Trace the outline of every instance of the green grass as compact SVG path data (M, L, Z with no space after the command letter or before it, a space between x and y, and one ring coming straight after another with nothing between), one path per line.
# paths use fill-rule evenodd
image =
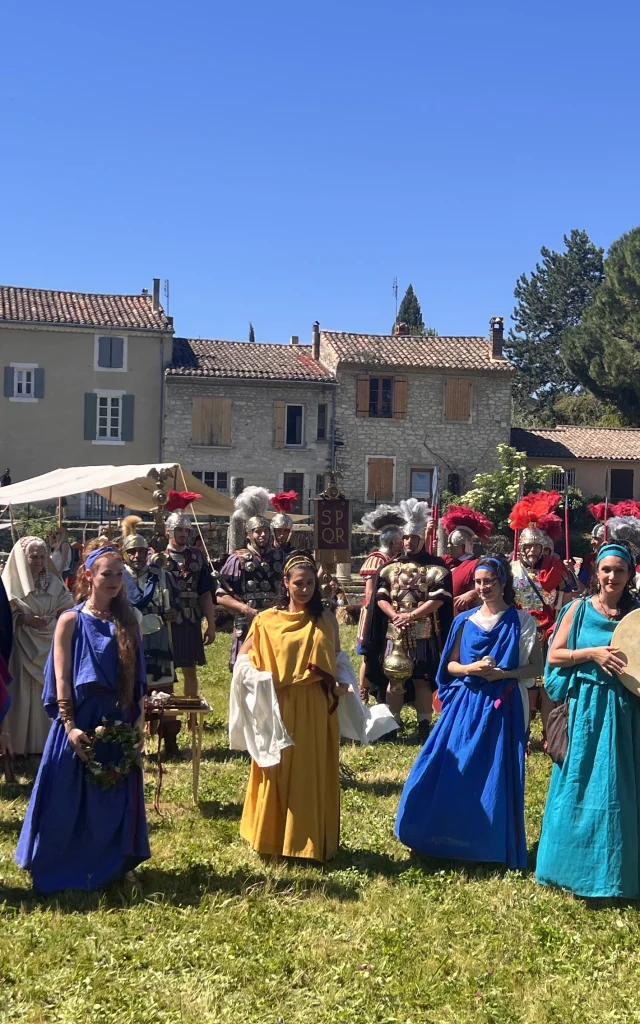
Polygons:
M140 869L143 896L130 896L119 885L101 894L67 894L41 900L32 894L29 877L14 865L12 858L33 775L0 787L0 1022L151 1024L226 1022L237 1024L473 1024L568 1024L572 1022L639 1022L640 919L635 905L594 909L569 896L537 887L533 875L414 859L391 833L399 794L418 747L385 743L369 748L343 746L340 758L357 776L342 793L342 850L326 868L298 863L266 864L249 850L237 833L249 763L226 749L226 725L228 636L218 639L202 687L215 708L206 730L199 809L190 804L190 763L170 764L163 788L163 818L151 811L155 778L151 771L146 780L153 859ZM527 824L530 847L537 842L549 772L548 761L537 752L527 764ZM344 628L344 643L352 648L355 630Z

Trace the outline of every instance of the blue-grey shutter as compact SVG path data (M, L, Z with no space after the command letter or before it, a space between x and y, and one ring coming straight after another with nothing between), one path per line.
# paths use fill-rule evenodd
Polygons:
M111 337L100 337L98 340L99 349L98 354L98 366L108 368L111 366Z
M4 397L14 397L14 376L15 372L13 367L8 366L4 368Z
M34 396L36 399L40 399L44 398L44 387L45 371L41 368L36 368L34 372Z
M121 400L122 404L121 440L126 442L134 439L134 395L123 395Z
M124 342L123 338L117 337L111 337L111 359L110 364L112 368L123 368L123 358Z
M84 440L95 440L97 436L97 395L93 393L85 393L84 400Z

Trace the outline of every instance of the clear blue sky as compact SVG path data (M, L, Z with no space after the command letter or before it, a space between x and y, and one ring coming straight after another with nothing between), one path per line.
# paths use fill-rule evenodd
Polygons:
M259 341L286 341L292 333L307 341L315 318L327 329L385 333L394 321L392 281L415 285L426 321L442 333L486 333L491 314L511 315L516 276L533 268L541 245L558 247L571 227L582 227L603 247L640 221L640 161L638 45L640 16L637 0L614 0L605 5L587 0L458 0L319 0L148 1L13 3L3 11L0 78L2 109L0 283L75 290L136 293L155 276L170 279L172 312L179 335L245 339L252 319Z

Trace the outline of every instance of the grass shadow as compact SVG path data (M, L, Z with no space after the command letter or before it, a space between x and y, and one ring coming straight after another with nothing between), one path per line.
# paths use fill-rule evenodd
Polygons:
M360 894L358 887L344 884L320 873L316 877L274 874L243 868L239 868L227 874L218 873L207 865L193 865L186 869L165 870L149 867L140 874L145 898L158 897L177 906L198 906L206 896L216 893L223 893L230 896L243 896L251 894L305 896L321 895L340 900L359 900Z
M238 760L250 763L250 756L248 752L232 750L225 747L219 747L215 746L203 749L201 759L203 761L211 761L215 763L225 763Z
M239 802L229 802L223 803L217 800L209 800L207 801L199 801L198 806L201 816L208 819L241 820L243 809L243 804Z

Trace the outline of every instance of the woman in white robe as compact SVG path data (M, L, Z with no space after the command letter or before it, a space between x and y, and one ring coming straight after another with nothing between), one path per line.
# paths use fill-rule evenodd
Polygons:
M42 698L45 666L51 647L56 624L60 614L73 606L74 600L54 568L44 542L38 538L27 537L21 539L13 548L2 575L2 579L13 614L14 640L9 666L12 681L9 686L12 702L2 729L9 734L13 753L19 755L42 754L51 722L43 707Z

